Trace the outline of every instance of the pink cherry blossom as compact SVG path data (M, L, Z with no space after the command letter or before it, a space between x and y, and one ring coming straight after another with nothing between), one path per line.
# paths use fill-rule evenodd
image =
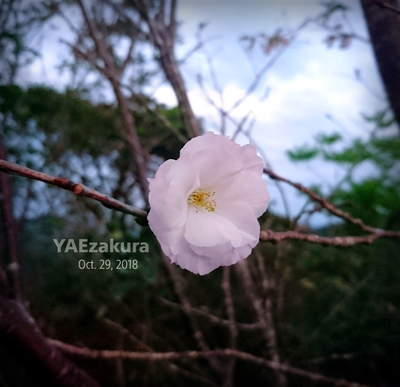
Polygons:
M257 218L265 212L269 202L269 194L262 176L263 164L253 145L240 146L226 137L209 132L203 136L192 139L181 150L179 160L167 160L159 168L154 179L149 179L150 185L149 201L151 208L148 218L150 227L157 238L165 255L174 263L196 274L204 275L221 266L228 266L248 257L259 240L260 227Z

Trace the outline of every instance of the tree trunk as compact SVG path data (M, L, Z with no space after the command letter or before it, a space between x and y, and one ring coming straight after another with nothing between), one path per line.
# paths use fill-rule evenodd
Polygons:
M385 0L385 4L391 8L385 7L381 2L372 0L360 0L368 28L373 48L379 69L388 98L390 104L397 122L400 126L400 14L395 10L398 6L397 0Z

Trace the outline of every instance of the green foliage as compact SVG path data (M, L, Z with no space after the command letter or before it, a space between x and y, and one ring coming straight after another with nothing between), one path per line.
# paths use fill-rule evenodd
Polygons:
M344 11L349 9L347 6L340 2L333 1L329 1L324 4L325 7L326 5L327 11L331 14L340 11Z
M365 223L375 227L386 228L390 228L389 220L391 215L400 212L399 189L391 185L385 186L381 178L370 178L358 183L351 183L348 190L339 190L332 195L332 200L337 203L348 203L343 207L355 217L363 219Z
M400 343L400 332L398 328L400 304L400 279L398 270L400 245L398 241L380 240L371 245L348 248L325 247L314 245L294 249L295 257L291 260L290 253L280 265L287 265L290 275L286 277L287 297L285 314L282 318L281 334L286 344L294 346L286 351L288 356L305 364L307 358L320 358L320 364L333 364L328 355L334 353L356 353L355 357L345 361L349 368L361 367L365 373L365 382L370 382L367 375L373 358L385 353L394 343ZM400 177L398 172L400 164L400 140L391 117L386 109L366 118L367 123L375 125L370 138L362 139L358 138L345 142L338 132L331 135L318 134L314 146L306 145L288 153L291 161L302 162L319 158L321 162L333 163L345 170L345 178L327 195L331 202L355 218L360 218L365 224L382 229L400 229ZM355 235L363 233L358 227L344 223L324 228L320 233L326 235ZM370 174L360 178L358 172L364 168L369 168Z
M399 212L400 178L398 171L400 164L400 141L398 134L394 131L393 120L386 109L371 116L365 116L367 122L376 125L369 139L356 138L346 143L338 132L330 135L320 134L316 136L316 142L315 146L306 145L288 153L291 160L295 162L312 160L318 157L325 162L334 163L347 171L345 177L340 183L329 195L330 199L333 203L347 211L353 216L361 219L368 224L378 227L386 228L393 224L393 216ZM360 180L356 174L363 168L369 168L371 175ZM349 227L352 232L360 232L355 228Z
M305 340L299 348L297 356L304 356L304 352L313 347L313 356L317 357L337 353L357 353L380 352L394 340L400 340L400 334L397 328L398 320L397 310L400 305L399 290L398 253L399 244L391 241L384 241L372 246L359 246L349 249L328 248L314 245L305 256L301 256L296 271L296 278L302 277L303 294L301 307L302 319L300 325L294 325L295 331ZM336 232L346 231L339 227Z
M351 145L340 151L336 151L328 150L323 152L324 159L328 161L332 161L337 163L358 164L362 163L362 162L372 158L372 154L370 153L368 145L360 140L356 139Z
M321 133L316 136L316 138L317 142L322 145L331 145L338 142L338 141L342 140L342 137L340 133L334 133L329 135L322 133Z
M41 86L34 86L24 90L17 86L0 86L0 112L9 118L4 129L5 134L18 134L25 137L30 126L34 126L37 137L48 151L48 156L56 160L72 151L77 155L89 154L95 158L123 148L129 152L125 138L123 119L118 109L114 105L106 104L95 104L81 97L76 91L68 90L63 93ZM183 144L176 138L152 112L157 110L159 116L164 116L177 131L181 131L182 127L177 107L169 110L157 105L150 99L141 98L140 103L149 106L145 110L140 107L133 113L138 126L138 131L143 146L148 152L168 157L172 155L176 156ZM18 150L10 149L12 154Z
M389 109L384 109L386 110L378 111L375 115L369 116L364 114L362 115L364 119L368 122L375 123L378 129L384 129L389 128L394 125L396 123L395 119L388 110Z
M287 151L287 155L288 155L291 161L296 162L305 161L309 161L314 158L319 154L319 150L317 149L304 146L304 147L293 150L291 150Z
M116 141L122 142L118 127L118 114L111 105L94 105L88 101L81 98L74 92L68 90L64 93L60 93L48 88L39 86L31 87L25 91L15 86L0 88L0 97L4 102L0 106L1 113L11 115L12 119L9 125L5 127L5 132L15 130L16 122L21 129L26 131L29 125L33 125L45 135L44 144L55 156L58 152L58 157L65 152L72 150L78 154L87 152L95 157L108 152L117 147Z

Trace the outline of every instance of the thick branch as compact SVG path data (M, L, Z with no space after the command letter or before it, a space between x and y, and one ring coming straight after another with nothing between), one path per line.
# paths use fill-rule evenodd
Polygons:
M59 177L54 177L41 172L38 172L33 170L5 160L0 160L0 171L21 176L32 179L44 182L44 183L55 186L74 193L75 195L89 198L98 201L106 207L112 209L132 215L137 218L147 218L147 212L121 202L113 198L87 187L82 184L75 183L65 178Z
M187 359L208 359L218 357L223 357L234 358L254 363L271 369L306 378L315 382L322 382L333 386L342 387L352 387L356 384L345 380L339 380L330 378L323 375L299 369L288 365L266 360L244 352L233 349L223 349L200 351L169 352L161 353L154 352L152 353L102 350L94 350L78 347L58 341L49 339L48 341L53 345L59 348L65 353L79 357L95 359L114 359L119 358L137 361L157 361ZM362 384L357 384L358 387L370 387Z
M175 57L174 52L176 13L176 2L172 1L169 18L170 17L169 23L167 26L164 21L150 18L148 6L144 0L139 0L136 5L140 15L147 24L149 28L149 34L152 43L159 53L161 67L175 93L178 100L180 111L183 123L190 137L194 137L201 134L201 130L195 117L188 97L183 79L178 67L178 63ZM164 7L161 3L160 7Z
M63 356L57 347L50 344L40 331L32 318L19 302L12 301L0 296L0 337L8 350L23 364L37 375L43 376L47 385L63 387L101 387L93 379L69 360Z

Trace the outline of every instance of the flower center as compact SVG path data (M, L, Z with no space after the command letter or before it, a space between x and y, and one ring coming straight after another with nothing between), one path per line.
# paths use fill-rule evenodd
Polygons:
M193 205L197 207L202 207L209 212L214 212L217 204L215 200L211 198L215 195L215 191L211 192L205 191L201 189L197 189L190 194L187 200L189 204Z

